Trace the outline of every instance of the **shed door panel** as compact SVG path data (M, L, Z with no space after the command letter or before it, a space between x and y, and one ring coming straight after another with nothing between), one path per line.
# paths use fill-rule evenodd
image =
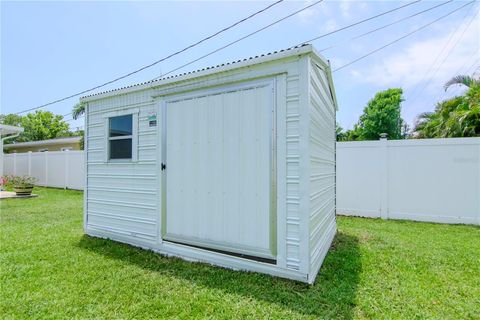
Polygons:
M273 96L272 87L268 86L239 89L169 101L166 106L166 193L166 205L164 238L168 240L232 252L271 258L270 165Z

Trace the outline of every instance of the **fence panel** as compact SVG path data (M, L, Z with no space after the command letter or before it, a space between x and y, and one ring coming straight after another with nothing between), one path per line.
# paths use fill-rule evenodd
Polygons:
M345 142L337 143L337 214L400 219L448 223L480 224L480 138L460 138L453 139L404 140L390 141L385 140L364 142Z
M353 142L337 142L337 214L371 217L376 217L450 223L480 224L480 138L463 138L459 139L443 139ZM38 185L84 190L84 151L65 151L63 152L51 152L15 154L5 154L4 159L4 174L29 175L38 178Z
M84 188L84 151L60 151L50 152L36 152L9 154L4 154L4 174L23 175L29 175L38 179L37 185L43 186L83 190Z

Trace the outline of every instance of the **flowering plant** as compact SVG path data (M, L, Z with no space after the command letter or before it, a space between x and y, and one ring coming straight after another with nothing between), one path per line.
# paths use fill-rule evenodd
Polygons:
M11 186L15 188L30 188L34 186L34 183L38 180L34 177L28 176L27 175L23 176L19 176L9 175L10 176L5 176L1 178L1 183L2 185Z
M6 177L0 177L0 190L4 190L4 189L7 185L8 181Z

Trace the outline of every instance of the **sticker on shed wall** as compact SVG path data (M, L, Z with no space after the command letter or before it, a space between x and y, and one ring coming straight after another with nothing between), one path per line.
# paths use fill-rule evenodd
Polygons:
M157 116L155 112L151 112L153 113L149 113L148 117L149 127L152 127L157 126Z

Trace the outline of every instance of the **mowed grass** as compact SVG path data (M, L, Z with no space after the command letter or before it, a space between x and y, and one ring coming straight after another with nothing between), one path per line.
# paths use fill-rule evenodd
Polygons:
M462 226L338 217L339 231L314 286L260 274L227 270L199 263L192 263L173 258L166 258L154 253L111 241L84 236L82 228L82 192L48 189L37 189L38 199L1 200L1 270L0 314L2 319L19 318L89 318L118 319L165 318L188 319L202 318L223 319L316 319L321 318L344 319L365 319L369 318L400 319L424 318L447 319L478 319L480 315L480 227Z

